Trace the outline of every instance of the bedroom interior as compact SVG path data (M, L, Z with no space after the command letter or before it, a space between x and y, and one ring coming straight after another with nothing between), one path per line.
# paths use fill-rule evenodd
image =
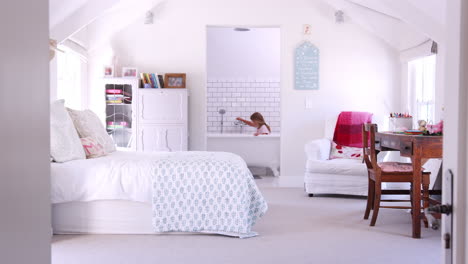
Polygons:
M467 62L468 5L462 1L412 0L403 1L379 0L254 0L138 0L91 1L87 0L23 0L6 2L0 12L0 33L5 36L0 50L1 62L0 86L5 95L2 100L2 113L16 113L2 120L6 139L2 165L0 240L0 263L171 263L333 263L466 263L466 106L466 81L463 77Z

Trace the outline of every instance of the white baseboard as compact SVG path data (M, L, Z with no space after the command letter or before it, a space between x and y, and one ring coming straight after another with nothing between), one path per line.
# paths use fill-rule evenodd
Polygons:
M279 176L278 179L278 187L295 188L304 188L304 176Z

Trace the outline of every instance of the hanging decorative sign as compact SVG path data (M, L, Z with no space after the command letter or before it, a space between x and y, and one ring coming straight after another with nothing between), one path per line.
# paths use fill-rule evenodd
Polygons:
M295 90L319 90L319 49L311 43L306 41L296 48L295 53Z

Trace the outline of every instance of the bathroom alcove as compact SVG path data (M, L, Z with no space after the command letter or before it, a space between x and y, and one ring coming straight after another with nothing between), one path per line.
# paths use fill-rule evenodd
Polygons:
M231 151L241 156L249 166L271 168L275 175L278 175L280 161L280 113L281 109L280 56L280 27L257 27L235 26L230 27L210 26L207 29L207 141L207 151ZM250 115L255 112L261 112L272 131L270 135L253 136L257 129L236 122L236 116L249 120Z

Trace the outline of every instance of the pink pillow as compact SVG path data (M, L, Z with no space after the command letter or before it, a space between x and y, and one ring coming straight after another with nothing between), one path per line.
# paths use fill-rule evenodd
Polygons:
M338 145L334 142L332 142L332 147L330 155L330 159L353 159L362 160L362 155L363 151L362 148L350 147L346 146Z
M95 158L106 155L107 154L105 151L103 146L94 139L90 137L86 137L80 139L85 152L86 156L87 159L91 158Z

